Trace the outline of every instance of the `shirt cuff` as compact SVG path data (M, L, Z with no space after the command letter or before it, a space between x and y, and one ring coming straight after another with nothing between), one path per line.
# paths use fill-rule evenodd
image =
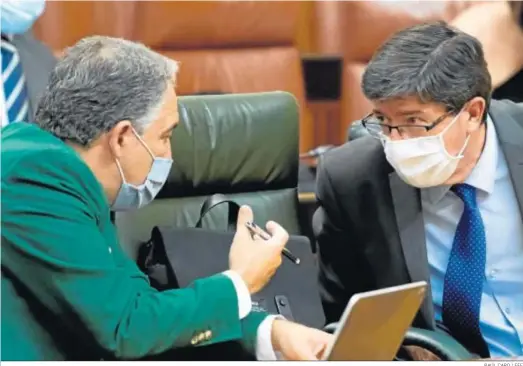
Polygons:
M231 270L229 270L222 273L231 279L235 288L238 300L239 320L245 318L250 312L252 308L252 302L251 298L250 293L244 281L239 274Z
M262 322L259 327L257 332L256 349L256 357L258 361L272 361L279 360L283 359L280 353L275 351L272 342L272 328L274 320L279 319L286 319L280 315L268 315Z

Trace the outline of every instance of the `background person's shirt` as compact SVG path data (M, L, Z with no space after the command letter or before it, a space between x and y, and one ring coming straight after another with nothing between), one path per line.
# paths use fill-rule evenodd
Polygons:
M2 75L2 84L0 88L0 109L1 127L3 127L8 124L8 120L4 90L3 81L3 72ZM5 42L10 41L10 37L7 35L2 34L2 38L0 42ZM2 65L4 61L1 52L0 55L0 65Z

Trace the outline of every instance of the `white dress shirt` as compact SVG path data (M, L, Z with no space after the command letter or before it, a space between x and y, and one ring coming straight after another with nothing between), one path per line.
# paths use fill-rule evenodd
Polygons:
M271 337L273 321L278 317L270 314L266 319L264 319L257 330L256 351L256 359L262 361L271 361L278 360L272 345L272 337ZM240 275L233 271L230 270L223 273L230 278L234 285L238 298L239 319L244 319L250 312L252 308L252 302L250 294L246 285Z
M480 313L480 327L492 357L512 357L523 355L523 222L505 158L499 144L494 124L489 116L487 123L487 129L485 146L477 164L465 182L477 189L477 201L485 229L487 251L485 276ZM457 226L463 211L463 203L447 186L422 189L421 195L433 300L436 320L442 321L442 302L445 273Z

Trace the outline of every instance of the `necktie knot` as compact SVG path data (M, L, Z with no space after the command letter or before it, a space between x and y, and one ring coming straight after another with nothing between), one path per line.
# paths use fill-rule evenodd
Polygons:
M463 202L466 209L474 209L477 207L476 196L476 188L467 184L463 183L464 184L458 184L454 185L451 189Z

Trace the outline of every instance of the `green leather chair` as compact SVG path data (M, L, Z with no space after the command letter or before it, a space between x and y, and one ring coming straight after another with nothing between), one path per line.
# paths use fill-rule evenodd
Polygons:
M349 141L355 140L355 139L369 135L369 133L363 125L362 126L361 120L357 120L352 123L351 124L347 130L347 136L346 140Z
M149 239L153 226L166 225L182 227L194 227L199 217L201 205L208 196L215 193L223 193L240 203L248 203L253 209L256 222L260 225L271 219L279 222L291 234L301 234L298 217L298 200L297 196L299 125L298 107L293 95L283 92L266 92L268 93L189 96L179 98L180 123L173 134L172 140L173 166L166 184L155 200L147 206L135 212L116 213L115 222L121 244L130 256L136 260L139 245ZM227 205L221 205L212 210L203 223L204 227L212 229L226 229Z

